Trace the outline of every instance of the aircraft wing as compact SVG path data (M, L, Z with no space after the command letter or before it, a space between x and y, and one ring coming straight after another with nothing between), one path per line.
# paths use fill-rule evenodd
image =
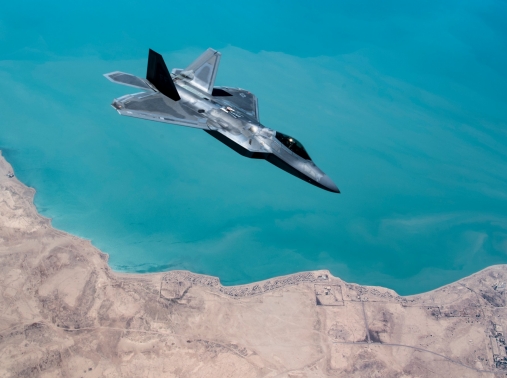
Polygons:
M118 71L116 71L103 75L110 81L115 83L133 87L153 92L153 90L146 80L130 74Z
M114 100L112 106L122 115L184 126L203 129L208 129L205 118L199 116L180 102L172 101L162 94L158 92L152 92L150 93L142 92L137 94L127 95Z
M239 108L253 118L259 121L258 103L256 96L252 93L243 89L238 88L222 87L215 87L213 90L213 96L219 96L221 102L234 108Z

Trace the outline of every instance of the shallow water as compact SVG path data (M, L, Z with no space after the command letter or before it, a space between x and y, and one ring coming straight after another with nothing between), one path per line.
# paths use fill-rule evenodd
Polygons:
M318 6L303 2L248 5L195 2L181 9L163 1L147 7L127 2L125 9L101 4L44 6L33 3L0 6L0 148L23 182L37 189L35 201L40 213L53 219L53 226L86 238L110 255L110 264L115 270L138 272L183 269L219 276L225 284L243 283L298 271L325 268L347 281L388 286L405 295L429 290L496 263L507 263L507 79L504 67L507 63L506 3L473 1L412 7L405 2L325 3ZM134 91L108 82L101 74L118 70L144 75L148 46L163 53L169 67L184 67L210 45L223 53L217 84L243 87L258 95L261 123L299 138L317 164L338 184L343 194L332 194L302 182L266 162L243 158L201 131L121 117L109 106L113 98Z

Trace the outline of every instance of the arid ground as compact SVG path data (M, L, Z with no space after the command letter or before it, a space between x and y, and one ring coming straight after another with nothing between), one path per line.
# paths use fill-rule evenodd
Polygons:
M180 271L152 274L117 274L107 265L107 256L92 246L90 242L52 228L49 220L40 216L33 204L34 191L17 180L10 165L0 155L0 377L338 377L499 377L507 375L504 331L507 327L505 301L507 266L494 266L438 290L404 298L389 289L347 283L325 271L305 272L242 286L223 287L217 278Z

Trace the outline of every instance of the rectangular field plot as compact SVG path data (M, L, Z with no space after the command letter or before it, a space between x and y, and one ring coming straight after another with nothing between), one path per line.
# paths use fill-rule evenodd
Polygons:
M344 305L341 286L340 285L314 284L315 288L316 304L322 306L342 306Z

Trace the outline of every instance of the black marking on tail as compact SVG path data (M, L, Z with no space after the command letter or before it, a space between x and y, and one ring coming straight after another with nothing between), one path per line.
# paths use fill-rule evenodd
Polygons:
M149 53L147 70L146 79L161 93L173 100L177 101L181 99L179 95L169 72L164 61L162 56L153 50L149 49Z

